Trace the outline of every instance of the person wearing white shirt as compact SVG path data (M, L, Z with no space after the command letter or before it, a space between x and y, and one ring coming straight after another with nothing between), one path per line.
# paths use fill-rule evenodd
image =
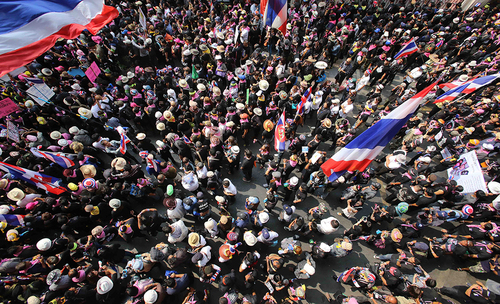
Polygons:
M323 219L317 227L318 232L319 232L326 235L331 234L332 234L337 231L340 226L338 219L334 217L328 217L330 218Z
M341 105L341 109L339 112L340 117L345 118L347 117L349 113L353 111L353 102L351 98L350 97Z
M257 238L258 241L265 244L272 244L275 239L279 237L279 235L277 232L264 228L259 234Z
M187 236L189 231L185 224L182 220L180 220L176 222L163 228L163 230L168 236L168 242L173 244L174 243L182 242Z
M357 83L356 81L356 86L355 91L358 92L360 91L369 83L370 79L370 74L368 70L366 71L365 71L362 77L358 79Z
M212 256L211 253L211 247L209 246L205 246L198 251L192 258L192 261L195 265L196 263L198 267L203 267L207 265L207 264L210 260Z

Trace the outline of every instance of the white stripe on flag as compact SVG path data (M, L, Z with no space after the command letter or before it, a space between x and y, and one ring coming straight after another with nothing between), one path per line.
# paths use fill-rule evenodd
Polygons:
M386 147L382 146L378 146L373 149L351 149L343 148L331 158L335 161L362 161L366 159L374 160L373 159Z
M65 12L54 12L44 14L36 18L27 24L11 32L0 35L0 39L3 43L0 43L0 54L4 54L18 49L45 38L57 32L66 25L75 24L87 25L90 21L103 11L104 0L83 0L72 10Z

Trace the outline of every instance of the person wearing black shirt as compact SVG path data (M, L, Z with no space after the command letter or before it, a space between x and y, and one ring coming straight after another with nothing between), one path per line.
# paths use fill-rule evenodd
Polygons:
M244 157L241 164L241 169L244 175L243 181L248 182L250 182L252 178L252 172L256 158L255 160L255 157L249 149L246 149L244 153Z

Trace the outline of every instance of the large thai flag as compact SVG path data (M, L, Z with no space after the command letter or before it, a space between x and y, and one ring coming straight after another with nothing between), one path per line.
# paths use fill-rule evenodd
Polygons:
M120 132L120 146L119 151L124 155L126 153L127 149L126 145L132 141L126 136L124 132Z
M2 22L0 24L0 76L29 63L52 47L59 38L71 39L76 38L85 28L94 35L104 26L118 16L118 11L113 7L104 5L104 0L10 0L8 1L0 1L0 13Z
M279 29L284 35L286 34L287 14L287 0L261 0L260 7L260 12L263 16L263 21L265 25L275 28Z
M471 94L476 90L482 87L490 84L496 80L500 77L500 73L497 74L476 78L468 81L458 86L455 86L450 90L438 97L436 99L434 103L439 103L441 102L454 100L455 98L461 94ZM447 83L447 87L450 87L455 83L453 82Z
M26 169L16 166L1 162L0 163L0 170L9 173L13 176L13 179L19 179L26 182L34 185L39 188L57 195L59 195L67 191L66 188L57 185L61 180L57 178Z
M384 148L405 124L421 103L423 99L437 83L434 83L429 86L412 97L357 137L323 164L321 168L325 174L329 177L330 181L334 181L341 176L347 171L353 171L357 170L362 171L366 169L372 161Z
M47 159L48 160L57 164L66 169L69 168L73 167L75 164L72 159L70 159L71 154L68 154L56 152L52 152L40 151L36 148L32 146L31 151L31 152L34 156ZM72 155L75 157L76 159L76 155Z
M275 150L278 152L284 151L286 149L286 145L285 143L286 139L285 132L285 125L284 127L285 119L285 112L284 110L278 121L275 130Z
M312 87L308 87L310 88L306 90L301 98L301 100L299 104L297 106L297 115L302 115L302 114L304 111L305 104L311 99Z
M417 46L414 38L412 38L394 57L395 61L396 60L404 56L408 56L412 54L417 51L418 51L418 47Z

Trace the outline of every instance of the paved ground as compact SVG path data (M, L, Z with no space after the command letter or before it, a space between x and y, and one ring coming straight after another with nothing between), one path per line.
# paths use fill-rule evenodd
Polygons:
M349 267L356 266L362 266L366 264L375 262L373 250L362 242L355 242L353 252L346 257L339 259L330 258L325 260L317 261L317 273L310 279L302 282L307 285L307 303L321 303L326 301L325 293L334 293L340 289L347 294L351 294L356 291L347 286L342 286L332 280L333 272L339 273ZM432 275L438 282L438 287L474 282L476 278L464 272L459 272L451 269L458 267L457 261L449 257L438 260L424 261L424 269ZM228 176L239 191L235 204L230 207L231 214L237 210L244 210L244 199L250 195L257 196L262 200L265 196L263 170L254 167L254 178L252 183L243 183L241 172ZM330 194L327 198L326 202L329 208L329 214L338 217L343 228L333 235L312 237L318 241L333 242L334 238L341 236L345 228L349 228L354 223L336 214L344 207L339 204L340 193L345 189L341 187ZM157 242L166 242L166 237L160 232L156 238L150 238L148 243L141 239L136 239L130 244L122 243L124 247L142 252L146 251ZM269 226L280 234L280 238L290 236L289 232L284 231L282 226L277 220L277 214L283 209L280 202L273 213ZM319 201L315 196L309 196L305 202L298 207L297 214L306 216L305 210L318 205ZM229 263L223 264L222 274L226 274L232 269L237 270L242 257L240 256ZM221 266L217 261L218 255L218 248L222 240L217 239L208 241L212 247L213 257L213 262ZM370 206L376 203L382 203L380 193L359 213L358 218L371 212ZM212 284L211 291L211 298L210 303L217 303L220 294L216 288L217 284ZM282 272L285 277L292 278L293 274L287 267L296 263L298 259L292 259L287 263ZM259 247L258 249L262 256L277 252L277 248L265 248ZM255 289L259 295L263 295L268 289L261 283L257 283ZM152 273L152 277L159 277L164 269L155 268ZM301 238L304 250L311 250L307 239ZM214 203L212 207L212 213L218 221L219 215ZM309 125L299 129L299 133L310 133ZM153 207L150 203L144 202L138 209ZM425 234L429 236L437 235L437 232L428 229ZM387 98L390 87L385 87L383 96ZM329 78L333 77L336 72L336 68L329 71ZM284 296L284 292L275 294L276 300ZM401 81L401 77L396 77L392 87ZM249 147L257 153L258 143ZM203 287L197 279L195 285L198 290ZM323 143L318 150L325 150L329 147ZM358 96L358 104L364 103L362 96ZM239 289L242 294L248 292L240 285ZM154 206L163 212L163 206ZM356 79L361 76L361 72L357 71ZM308 120L305 124L314 124L312 120ZM385 190L381 189L382 197L385 197ZM328 157L332 155L334 151L329 151ZM479 279L485 279L485 276L478 276ZM361 95L366 94L369 90L365 90ZM179 246L187 246L187 243L183 243ZM298 174L295 170L291 175ZM177 298L176 302L183 299ZM243 279L238 282L242 283Z

